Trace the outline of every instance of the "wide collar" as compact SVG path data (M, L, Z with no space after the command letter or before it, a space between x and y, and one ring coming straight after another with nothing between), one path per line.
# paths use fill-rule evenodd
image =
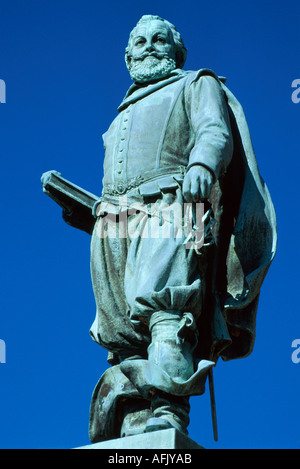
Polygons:
M134 83L128 90L121 104L118 108L119 113L125 109L125 108L141 99L150 94L162 88L163 87L168 85L181 79L187 75L187 72L180 69L176 69L169 74L165 79L161 79L154 82L142 84L138 83Z

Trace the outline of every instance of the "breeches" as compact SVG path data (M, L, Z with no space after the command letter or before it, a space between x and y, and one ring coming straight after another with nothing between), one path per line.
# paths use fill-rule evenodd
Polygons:
M176 194L162 194L154 203L143 206L142 210L122 210L118 215L101 210L96 222L91 243L91 273L96 305L96 317L90 331L92 338L108 350L123 357L132 356L147 357L147 348L150 344L149 319L154 312L162 311L191 312L196 320L202 312L202 297L205 290L205 257L197 255L194 249L186 247L187 235L183 229L184 221L184 214L181 190L177 188Z

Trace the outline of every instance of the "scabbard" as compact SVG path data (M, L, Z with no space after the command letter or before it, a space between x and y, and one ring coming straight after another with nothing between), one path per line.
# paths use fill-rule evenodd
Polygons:
M217 417L216 412L215 392L214 391L213 370L211 367L208 372L209 387L210 395L211 409L212 421L213 429L214 441L218 441Z

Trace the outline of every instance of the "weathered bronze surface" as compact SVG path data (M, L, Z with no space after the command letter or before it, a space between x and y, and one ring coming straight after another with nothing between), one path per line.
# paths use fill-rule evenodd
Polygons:
M111 366L100 379L93 393L90 414L90 440L95 442L173 427L186 435L189 422L189 396L203 394L208 375L212 402L215 439L217 435L212 375L212 368L220 357L224 360L246 357L253 349L260 288L276 251L276 222L274 208L267 188L259 172L242 106L225 85L225 80L210 70L183 71L187 51L180 35L172 24L158 17L147 15L141 19L130 35L125 57L127 67L134 82L118 109L118 114L103 137L105 150L103 188L101 197L90 194L65 180L55 171L43 176L44 191L63 207L65 220L70 224L91 234L91 273L97 309L95 319L90 332L93 339L108 351L108 361Z

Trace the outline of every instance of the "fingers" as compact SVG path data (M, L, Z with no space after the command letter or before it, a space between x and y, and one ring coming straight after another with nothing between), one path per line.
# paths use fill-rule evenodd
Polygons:
M184 179L183 186L183 196L186 202L190 203L192 202L196 202L200 200L201 194L200 183L200 179L191 177L191 175L187 173Z
M210 184L208 180L206 179L205 179L201 181L201 193L200 195L202 199L207 199L209 195L210 191Z
M200 199L202 195L202 186L203 184L200 178L198 177L191 180L191 191L190 189L191 198L192 202L198 202Z
M206 199L209 197L213 181L213 177L208 171L204 173L200 174L200 172L196 173L196 171L189 171L186 175L184 179L183 186L183 195L186 202L197 202L201 200Z
M184 179L182 189L184 200L189 203L192 202L191 189L191 179L187 172L187 174Z

